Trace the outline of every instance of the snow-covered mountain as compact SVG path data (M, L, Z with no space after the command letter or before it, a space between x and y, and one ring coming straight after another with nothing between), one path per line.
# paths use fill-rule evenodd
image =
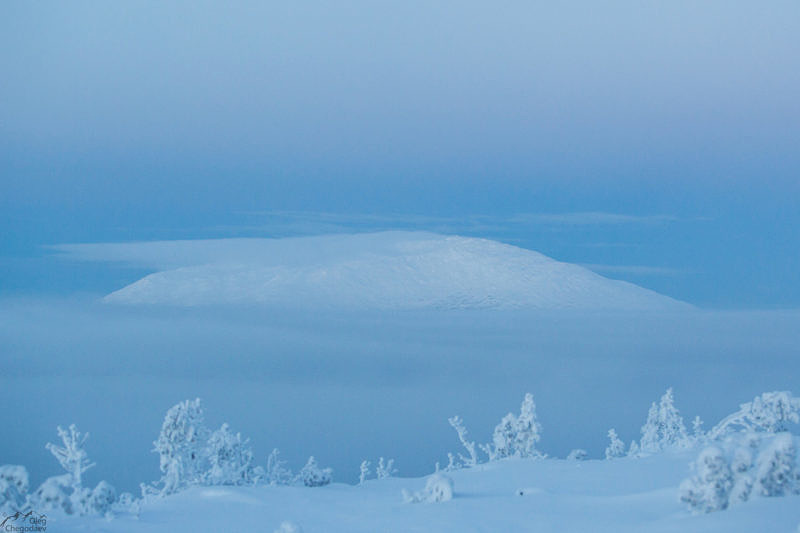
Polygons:
M265 304L285 306L312 306L377 309L454 308L607 309L624 310L677 309L688 305L627 282L608 279L577 265L560 262L536 252L489 240L420 232L382 232L378 233L275 239L230 239L105 245L101 253L114 259L132 260L156 266L160 270L108 295L106 302L182 305L229 304ZM79 250L83 256L92 256L93 249L84 245Z

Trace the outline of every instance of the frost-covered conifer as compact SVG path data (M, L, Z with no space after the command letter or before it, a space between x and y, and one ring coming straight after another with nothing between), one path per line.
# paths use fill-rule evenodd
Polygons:
M670 387L662 397L658 405L653 403L648 413L647 421L641 429L642 437L640 443L641 451L649 453L658 452L668 448L680 448L687 447L691 444L683 420L678 411L674 406L673 392Z
M540 439L541 426L536 417L536 406L532 395L527 393L522 402L519 416L510 413L505 416L495 428L492 439L492 446L484 446L481 448L488 453L490 461L507 457L542 457L541 453L536 449L536 445Z
M394 459L390 459L384 463L384 458L380 456L378 464L376 468L376 475L377 479L384 479L390 477L398 471L393 467L394 463Z
M536 417L536 408L532 394L527 393L521 405L520 414L517 420L516 432L514 444L515 450L515 455L522 457L529 457L542 455L536 449L536 445L540 439L541 426Z
M490 460L499 459L512 456L514 452L514 444L516 436L517 418L513 413L508 413L495 428L492 438L493 448L493 454L490 454Z
M695 476L682 482L680 486L680 500L686 503L693 512L706 513L726 509L728 506L730 493L734 485L734 478L730 467L721 449L714 447L709 447L702 451L694 464Z
M617 434L614 428L608 430L609 444L605 451L605 455L606 459L613 459L625 456L625 448L624 444Z
M458 416L453 416L447 420L457 433L460 441L463 446L467 451L469 456L467 457L459 453L459 457L463 464L468 467L475 466L477 463L477 457L475 443L466 439L467 431L463 423L463 420Z
M204 412L199 398L192 401L186 400L170 408L166 413L158 440L154 442L154 451L160 455L160 468L163 473L161 495L173 493L187 486L202 483L208 465L207 446L209 432L204 423Z
M206 483L213 485L241 485L253 483L255 475L253 464L253 454L247 439L242 439L240 433L232 434L227 424L223 424L220 428L212 433L208 440L206 453L209 463L209 468L205 478Z
M772 443L758 456L757 463L756 482L759 494L763 496L781 496L793 493L800 492L800 473L797 468L797 451L793 439L789 433L776 436Z
M304 467L300 471L298 475L298 480L302 482L306 487L317 487L330 484L332 480L332 469L328 468L320 469L317 464L315 458L311 456Z
M289 469L285 467L286 462L279 459L279 451L276 447L269 456L267 461L266 478L267 483L272 486L281 485L287 485L291 483L293 478L292 473Z

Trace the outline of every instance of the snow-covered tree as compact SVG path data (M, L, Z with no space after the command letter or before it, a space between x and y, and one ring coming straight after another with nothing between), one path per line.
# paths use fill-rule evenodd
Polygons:
M376 475L377 479L384 479L390 477L398 471L394 467L394 460L390 459L384 463L384 458L380 456L378 464L376 468Z
M46 446L47 450L51 452L70 477L70 484L75 488L80 488L82 485L82 473L96 465L88 460L88 456L83 447L90 434L81 434L74 423L66 430L60 427L56 428L64 446L58 446L49 442Z
M360 466L359 479L359 485L363 485L367 479L370 473L370 468L371 462L367 460L363 460ZM437 470L438 468L438 462L437 464Z
M781 496L800 492L800 473L797 467L797 450L790 434L785 433L775 437L771 444L758 455L757 463L756 482L759 494L763 496Z
M46 479L30 496L30 504L39 512L47 512L58 511L68 514L73 514L75 511L71 497L73 489L72 484L72 477L68 474L64 474Z
M662 397L658 405L653 403L648 413L647 421L641 428L642 437L639 445L642 452L651 453L658 452L670 448L685 448L691 445L683 420L678 411L674 406L673 392L670 387Z
M240 433L235 434L230 431L228 424L223 424L220 428L212 433L208 440L206 453L209 463L209 468L205 477L205 482L212 485L241 485L253 483L256 477L256 471L253 465L253 454L247 439L243 440Z
M314 457L311 456L304 467L300 471L298 475L298 480L308 487L317 487L330 484L332 480L332 468L326 468L323 469L319 468Z
M275 447L267 459L266 480L268 484L273 486L280 485L288 485L292 482L293 476L291 471L285 466L286 462L279 459L279 450Z
M81 434L73 423L67 430L57 427L62 443L62 447L48 442L46 446L67 473L63 475L49 478L31 495L31 503L39 509L52 510L60 510L68 514L106 514L117 497L112 486L102 480L94 490L84 487L82 483L82 474L94 465L89 459L84 447L89 434Z
M573 449L568 455L566 459L573 461L582 461L587 459L588 455L586 450L580 449Z
M680 486L680 500L686 503L693 512L706 513L726 509L728 506L730 493L734 484L733 474L722 450L717 447L708 447L700 453L694 465L695 475L691 478L684 481Z
M529 457L542 455L536 449L536 445L540 439L541 426L536 417L536 406L532 394L527 393L524 398L520 410L520 414L517 420L516 434L514 444L515 450L515 454L521 457Z
M154 451L160 455L160 468L163 475L161 479L161 495L172 493L188 486L201 483L208 468L207 444L209 432L204 423L204 412L199 398L192 401L186 400L170 408L166 413L158 439L154 443Z
M500 459L512 456L514 452L514 444L516 437L517 418L513 413L509 413L502 418L499 424L495 427L492 438L492 446L489 450L489 456L490 460Z
M608 431L609 444L605 451L605 455L606 459L613 459L625 456L625 446L622 440L618 436L614 428L613 428Z
M541 426L536 417L536 407L532 394L526 393L520 408L520 414L517 416L512 413L508 413L495 428L492 439L492 444L481 448L489 455L490 461L507 457L518 457L522 458L533 457L542 457L541 453L536 449L536 445L540 439Z
M449 422L456 432L461 443L468 452L468 456L465 456L459 453L459 457L464 466L470 467L477 465L477 456L475 442L466 440L467 431L463 423L463 420L458 416L454 416L448 419Z
M15 465L4 465L0 467L0 512L7 514L11 514L19 510L23 507L29 487L29 479L27 470L23 466Z
M740 405L740 409L725 418L707 434L709 439L715 440L733 432L757 432L774 433L788 430L790 424L800 423L800 398L794 398L790 392L786 391L764 392L752 401Z

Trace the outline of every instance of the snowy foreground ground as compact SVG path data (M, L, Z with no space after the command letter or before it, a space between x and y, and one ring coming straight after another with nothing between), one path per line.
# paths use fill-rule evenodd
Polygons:
M361 487L336 483L323 487L197 487L162 498L154 497L143 505L139 517L120 515L109 521L103 518L49 517L48 531L166 532L233 531L280 531L281 524L288 521L304 532L585 532L795 532L800 522L800 496L756 498L715 513L692 515L678 499L678 484L690 474L688 464L696 457L696 450L637 458L582 461L522 459L509 459L449 473L454 483L454 499L439 503L404 503L402 490L419 491L425 484L425 478L393 478L367 481Z

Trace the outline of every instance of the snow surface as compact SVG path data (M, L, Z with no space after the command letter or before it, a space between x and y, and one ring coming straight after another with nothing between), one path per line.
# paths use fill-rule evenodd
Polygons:
M420 232L384 232L379 233L275 239L235 239L96 245L67 245L57 249L87 259L113 259L150 265L163 270L149 275L107 296L106 302L133 304L165 304L186 306L216 304L270 304L282 306L329 306L359 309L488 308L661 310L682 308L688 305L630 283L606 278L580 266L557 261L537 252L489 240Z
M162 499L153 498L144 504L138 518L124 514L109 521L102 518L48 517L54 531L75 532L83 531L124 532L277 531L284 521L300 527L304 533L445 532L598 532L721 532L794 531L800 519L800 496L757 498L724 511L694 516L678 500L678 485L689 473L688 464L697 452L667 453L638 459L626 458L609 461L585 461L510 459L448 473L454 482L454 499L439 503L403 503L402 490L416 491L425 486L426 479L400 478L367 481L363 486L336 484L318 488L290 487L197 487Z

